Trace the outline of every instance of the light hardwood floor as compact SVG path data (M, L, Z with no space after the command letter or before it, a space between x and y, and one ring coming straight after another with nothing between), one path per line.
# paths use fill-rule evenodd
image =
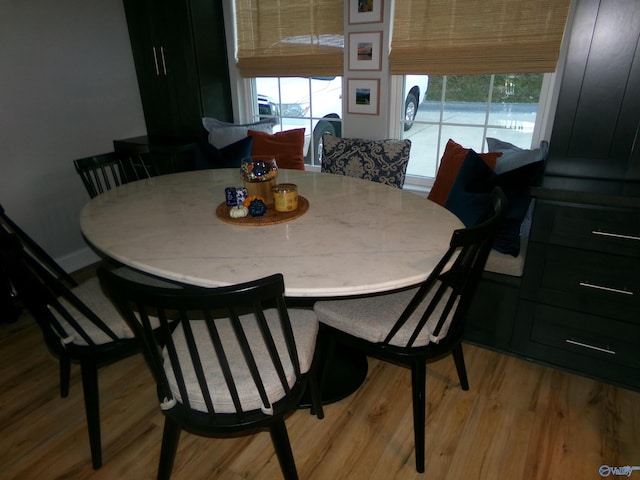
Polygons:
M464 346L471 388L467 393L460 390L450 357L431 365L427 381L428 397L426 474L415 473L409 370L371 360L367 381L353 396L326 407L324 420L318 420L306 410L296 411L286 422L301 479L452 479L599 479L599 466L640 465L640 394L472 346ZM153 381L140 355L100 370L101 411L104 467L92 471L78 366L73 367L70 397L60 399L57 361L47 352L36 325L26 316L14 324L0 324L0 480L99 479L154 479L157 471L163 418L156 403ZM282 476L267 432L234 439L207 439L183 433L172 479L276 479Z

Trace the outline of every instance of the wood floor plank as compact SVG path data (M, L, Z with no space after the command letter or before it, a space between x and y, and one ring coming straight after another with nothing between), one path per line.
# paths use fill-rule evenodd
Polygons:
M516 479L597 478L600 465L640 465L640 394L470 345L464 345L471 389L462 392L450 357L429 365L427 377L426 474L416 474L409 370L370 359L369 375L360 389L351 396L325 408L325 419L319 420L306 410L295 411L286 421L301 480L348 479ZM66 400L59 397L58 364L46 349L36 325L27 317L0 329L0 479L41 480L58 479L125 480L151 479L156 477L164 419L156 402L154 384L142 356L135 356L99 370L104 467L94 472L91 466L79 368L72 367L71 394ZM281 479L280 469L267 431L231 439L210 439L182 433L173 476L173 480L238 479Z

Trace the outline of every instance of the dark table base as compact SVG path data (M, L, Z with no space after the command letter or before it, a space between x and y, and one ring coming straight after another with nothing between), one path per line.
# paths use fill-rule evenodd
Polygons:
M321 395L323 405L330 404L347 397L356 391L362 384L366 378L368 369L368 364L366 355L361 352L339 344L336 347L331 363L328 366L328 371L326 375L324 387ZM299 405L300 408L308 408L312 405L307 391L303 397ZM323 361L318 365L323 366Z

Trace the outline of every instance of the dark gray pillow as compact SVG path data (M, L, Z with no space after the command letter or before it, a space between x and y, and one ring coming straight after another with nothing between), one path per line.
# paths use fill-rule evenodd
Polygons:
M205 141L197 141L195 152L195 164L197 170L220 168L240 168L241 160L251 157L253 141L253 137L245 137L245 138L219 149Z

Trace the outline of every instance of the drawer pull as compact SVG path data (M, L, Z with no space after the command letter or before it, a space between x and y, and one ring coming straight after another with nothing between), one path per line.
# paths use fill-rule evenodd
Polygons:
M620 234L608 232L598 231L594 230L591 234L597 235L615 238L618 238L631 240L640 241L640 237L638 236Z
M574 345L581 347L590 349L614 355L617 353L615 351L599 347L568 339L566 339L565 342Z
M594 284L587 282L581 282L578 284L582 287L595 289L616 293L633 296L635 294L631 291L625 290L612 288Z

